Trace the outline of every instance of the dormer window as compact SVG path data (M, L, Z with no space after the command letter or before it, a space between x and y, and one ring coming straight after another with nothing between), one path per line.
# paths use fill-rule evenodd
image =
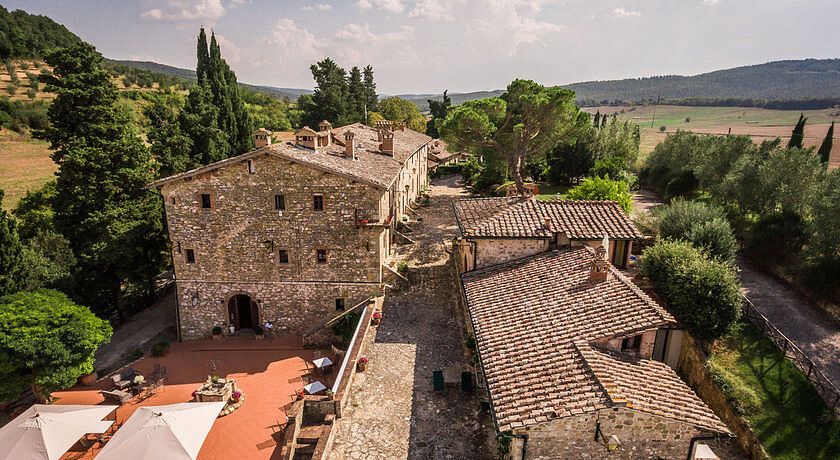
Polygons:
M636 336L628 337L623 339L621 345L621 350L624 352L638 352L640 349L642 335L636 335Z

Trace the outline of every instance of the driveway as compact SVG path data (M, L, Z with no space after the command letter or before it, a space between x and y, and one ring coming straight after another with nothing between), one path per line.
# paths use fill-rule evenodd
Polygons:
M469 360L464 355L463 325L459 302L459 291L449 248L457 229L451 207L453 200L464 196L464 191L453 178L435 183L431 189L432 205L417 211L424 219L410 236L417 243L399 248L400 258L408 261L411 286L387 295L383 307L383 321L365 349L370 361L366 371L356 375L351 390L350 403L337 423L331 459L494 459L493 427L488 415L479 411L479 403L473 395L463 395L458 388L451 388L440 394L433 392L431 371L452 366L465 370Z

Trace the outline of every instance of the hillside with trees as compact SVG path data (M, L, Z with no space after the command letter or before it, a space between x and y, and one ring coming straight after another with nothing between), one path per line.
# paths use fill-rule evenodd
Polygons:
M83 41L63 25L57 23L47 16L29 14L21 10L10 11L0 5L0 59L5 61L10 59L23 58L43 57L47 51L54 48L73 45Z

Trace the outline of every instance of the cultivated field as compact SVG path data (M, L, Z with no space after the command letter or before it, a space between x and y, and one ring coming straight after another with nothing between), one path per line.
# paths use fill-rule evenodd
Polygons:
M18 200L29 190L36 189L52 178L57 168L49 156L48 143L30 138L5 129L0 129L0 188L6 192L2 207L8 210L14 207Z
M652 123L654 106L610 107L586 107L584 111L594 114L598 111L611 115L618 112L621 119L629 119L639 124L642 130L641 148L643 154L649 153L669 133L673 133L679 129L712 134L727 134L731 128L732 134L747 134L753 137L757 142L778 137L788 139L799 117L802 112L808 119L805 130L805 146L817 146L821 143L832 120L840 122L840 108L804 111L782 110L770 110L755 108L681 106L660 105L655 108L655 119ZM832 153L832 162L840 165L840 134L835 134L834 149ZM665 132L659 131L662 126L667 127Z

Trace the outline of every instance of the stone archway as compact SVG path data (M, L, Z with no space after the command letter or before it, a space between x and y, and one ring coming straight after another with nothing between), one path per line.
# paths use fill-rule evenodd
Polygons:
M228 299L228 314L230 322L235 331L246 329L253 329L255 325L259 325L259 312L257 303L247 294L236 294Z

